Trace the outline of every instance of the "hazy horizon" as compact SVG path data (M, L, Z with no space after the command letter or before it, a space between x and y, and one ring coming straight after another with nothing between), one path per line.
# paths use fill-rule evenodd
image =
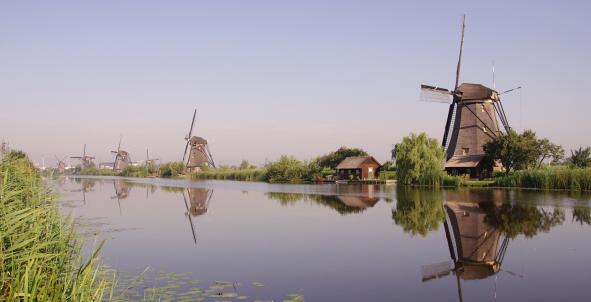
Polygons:
M591 21L588 17L590 2L508 1L477 3L469 1L410 3L400 4L389 1L300 1L291 3L275 1L222 2L209 3L182 1L160 5L150 1L75 3L60 1L34 4L18 2L0 4L0 140L9 141L12 148L23 150L35 161L55 165L54 156L79 156L85 143L89 154L104 162L114 161L109 151L115 149L122 133L122 148L130 152L132 161L144 161L147 147L151 157L180 161L194 108L198 109L195 133L207 139L217 165L238 165L244 158L257 165L286 154L305 160L336 150L340 146L363 148L382 162L389 159L390 147L410 132L424 132L441 141L447 113L447 104L419 102L419 86L423 83L452 88L459 47L461 14L468 14L460 82L480 83L492 87L492 61L495 65L496 90L501 91L519 86L524 88L502 98L510 124L517 130L531 129L568 150L591 145L591 136L586 132L591 104L584 99L591 66Z

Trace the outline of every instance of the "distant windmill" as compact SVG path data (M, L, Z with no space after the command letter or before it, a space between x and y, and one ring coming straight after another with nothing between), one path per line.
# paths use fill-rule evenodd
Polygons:
M145 165L150 167L154 167L157 160L160 160L157 158L152 158L152 160L149 156L149 151L150 150L146 149L146 158Z
M66 169L65 158L66 160L67 156L62 158L61 161L56 155L55 157L57 164L57 169L58 173L64 173Z
M122 170L130 164L130 157L128 152L121 149L122 136L120 136L119 144L117 150L118 151L111 151L111 153L115 154L115 160L113 164L113 170L117 171Z
M0 155L2 155L6 154L10 151L9 144L8 142L5 142L4 139L0 145Z
M93 159L95 159L95 157L88 156L86 153L86 144L84 144L83 155L81 156L77 156L71 157L69 158L76 159L80 159L82 168L89 168L94 167L94 164Z
M189 171L196 171L201 169L205 167L211 167L215 168L215 164L210 151L207 140L201 137L197 136L192 136L193 128L195 123L196 113L196 109L195 109L189 132L185 139L187 141L183 157L183 163L187 157L187 150L189 150L189 155L186 164L186 169Z
M427 85L421 85L421 100L448 103L449 107L442 143L446 151L446 160L445 169L451 174L468 174L472 177L487 177L491 175L493 167L485 166L481 163L484 155L483 145L495 138L501 133L497 119L498 117L506 131L511 130L499 95L521 88L521 86L501 93L480 84L463 83L459 85L461 61L464 41L465 15L463 17L459 57L456 70L455 85L453 90Z

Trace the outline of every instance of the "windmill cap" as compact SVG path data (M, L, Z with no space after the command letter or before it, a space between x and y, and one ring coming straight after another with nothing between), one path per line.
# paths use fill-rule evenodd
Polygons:
M194 136L190 138L191 144L200 144L204 145L207 144L207 140L201 137L195 136Z
M483 85L479 84L463 83L458 87L457 91L461 93L461 97L462 101L479 100L490 100L497 101L498 99L497 92Z

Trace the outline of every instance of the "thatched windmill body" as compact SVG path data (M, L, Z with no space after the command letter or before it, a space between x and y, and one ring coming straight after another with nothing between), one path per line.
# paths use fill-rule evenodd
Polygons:
M111 151L111 153L115 154L115 160L113 166L113 170L117 171L122 170L130 164L131 160L128 152L121 149L122 136L120 136L120 139L117 151Z
M462 29L459 57L456 70L455 85L453 90L426 85L421 85L421 100L449 103L449 108L442 143L446 153L445 169L451 174L469 174L472 178L489 177L494 167L485 165L482 161L485 155L483 145L495 138L501 133L499 122L506 131L511 130L499 95L521 88L520 87L500 93L492 89L480 84L465 83L459 84L461 62L464 40L465 18L464 14Z
M95 166L93 161L95 158L96 157L88 156L86 153L86 144L84 144L83 153L83 155L81 156L77 156L71 157L69 158L75 159L79 159L81 162L81 168L90 168Z
M203 168L207 167L211 167L215 168L215 164L209 148L207 140L201 137L192 135L196 117L196 109L195 109L189 132L187 136L185 137L186 143L183 159L187 171L197 171ZM189 154L187 158L187 151L189 151Z

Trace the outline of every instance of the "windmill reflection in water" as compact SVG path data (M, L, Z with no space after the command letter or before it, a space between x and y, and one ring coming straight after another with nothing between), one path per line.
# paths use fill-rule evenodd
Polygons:
M189 222L193 238L195 244L197 244L196 234L192 216L193 217L204 215L208 210L209 204L213 195L213 190L209 189L199 188L186 188L187 193L189 201L188 202L184 190L182 191L183 199L185 204L186 210L185 215Z
M123 199L125 199L129 196L131 188L128 183L124 180L123 180L118 179L113 181L113 184L115 192L115 196L112 196L111 199L117 199L120 215L122 215L121 202L119 202Z
M447 261L423 266L421 269L422 273L422 281L425 282L448 275L452 273L456 276L458 289L459 300L462 301L461 280L474 280L485 279L494 275L503 270L501 268L508 246L510 239L502 234L500 230L494 228L486 222L487 210L493 207L499 207L500 203L490 201L486 202L462 202L448 201L443 204L446 215L444 223L444 228L449 250L451 261ZM515 276L522 277L511 272L504 271Z

